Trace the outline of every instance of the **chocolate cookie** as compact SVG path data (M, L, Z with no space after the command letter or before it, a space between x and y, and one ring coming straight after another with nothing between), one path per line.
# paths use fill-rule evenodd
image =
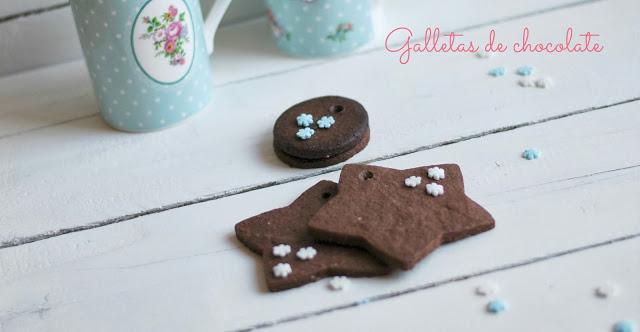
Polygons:
M294 167L305 168L312 168L323 167L339 163L348 159L366 147L369 137L368 114L362 105L355 100L336 96L327 96L312 99L295 105L286 110L276 121L273 131L274 139L273 143L276 154L284 162Z
M369 139L369 131L367 131L362 139L356 146L349 150L331 157L318 159L306 159L294 157L283 152L277 149L274 150L280 160L293 167L304 169L317 168L321 168L326 167L340 163L349 159L362 150L368 145Z
M300 286L328 276L342 275L356 277L384 275L390 272L390 268L368 253L358 248L344 247L337 245L316 243L309 235L307 225L313 214L337 194L337 185L329 181L321 181L306 191L291 204L287 207L276 209L247 219L237 224L235 228L237 238L251 250L262 255L267 285L271 291L278 291Z
M406 270L410 269L420 260L442 244L489 230L494 227L494 220L488 212L465 195L462 175L458 165L448 164L402 170L364 165L346 165L341 172L338 194L317 211L309 223L309 231L314 238L335 243L346 244L364 248L391 266L396 266Z

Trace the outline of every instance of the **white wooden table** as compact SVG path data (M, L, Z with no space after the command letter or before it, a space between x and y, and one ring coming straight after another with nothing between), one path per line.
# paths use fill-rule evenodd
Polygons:
M539 40L561 40L566 27L599 33L606 50L600 54L543 55L510 53L487 59L448 54L414 56L410 65L402 66L376 43L344 59L298 60L279 55L269 39L263 19L223 28L213 61L218 99L213 109L180 127L156 133L133 135L112 131L100 121L82 60L0 79L0 331L219 331L259 328L288 331L312 330L449 331L609 331L616 320L631 319L640 322L640 45L639 0L575 1L570 0L496 0L489 6L478 1L402 1L387 1L387 29L402 24L419 30L430 24L480 40L494 27L507 40L516 40L523 26L528 26ZM493 213L498 227L493 231L443 247L408 272L399 272L384 278L356 279L348 292L329 292L325 280L297 289L273 294L266 291L258 258L234 239L233 224L247 217L291 202L300 192L321 179L337 180L340 166L319 170L292 170L277 160L272 152L270 131L277 115L294 102L331 93L359 99L369 110L372 134L370 146L351 161L401 168L447 162L461 164L469 195ZM553 89L521 88L512 72L499 79L485 75L488 69L502 65L512 69L528 63L557 82ZM474 288L488 281L497 284L510 309L495 317L484 312L487 299L473 295ZM609 280L621 287L617 297L598 299L592 291ZM540 160L526 161L519 154L530 146L543 152Z

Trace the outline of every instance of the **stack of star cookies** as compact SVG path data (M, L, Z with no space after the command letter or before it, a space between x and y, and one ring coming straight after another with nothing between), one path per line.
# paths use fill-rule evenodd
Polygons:
M273 292L303 285L328 276L344 276L359 277L384 275L396 268L407 270L412 268L422 259L442 244L454 241L492 229L495 222L489 213L465 194L462 174L458 166L453 164L437 165L400 170L374 166L353 164L344 166L338 184L328 181L321 181L306 191L289 206L263 213L238 223L235 228L237 238L254 252L261 255L268 287Z

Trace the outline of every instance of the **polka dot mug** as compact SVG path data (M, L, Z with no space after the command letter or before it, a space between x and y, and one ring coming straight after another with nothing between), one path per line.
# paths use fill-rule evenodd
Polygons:
M207 20L203 21L199 0L70 0L77 29L102 118L115 129L132 132L142 132L158 130L174 125L205 109L212 99L213 90L212 75L209 63L209 56L213 51L213 37L221 19L231 0L217 0L209 13Z
M373 39L377 21L381 19L380 0L265 0L268 10L269 24L278 48L285 53L296 56L310 57L319 56L330 56L348 53L360 47Z

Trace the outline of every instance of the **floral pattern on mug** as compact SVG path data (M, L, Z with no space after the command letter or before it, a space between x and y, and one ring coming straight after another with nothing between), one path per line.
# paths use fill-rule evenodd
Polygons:
M268 18L271 29L275 37L279 39L284 37L288 42L291 38L290 32L286 31L278 22L273 14L271 10L270 9L267 13Z
M337 26L335 32L331 34L329 34L326 38L329 40L336 42L343 42L345 41L347 37L347 33L348 33L353 30L353 26L352 24L347 22L348 23L342 23Z
M185 12L180 13L175 6L171 5L166 12L159 17L161 18L144 16L143 23L147 25L146 32L139 37L145 40L152 39L154 48L157 52L155 56L162 56L168 59L171 66L186 65L184 44L190 42L188 26L185 22Z

